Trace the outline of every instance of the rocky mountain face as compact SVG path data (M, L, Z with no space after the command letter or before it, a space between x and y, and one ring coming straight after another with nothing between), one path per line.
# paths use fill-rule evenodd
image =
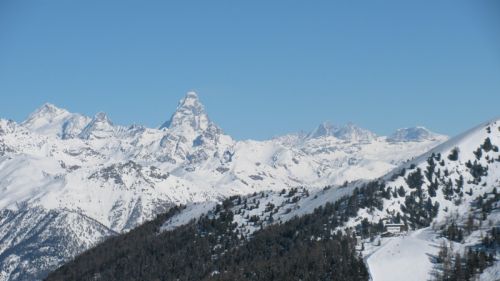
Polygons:
M446 140L444 136L391 139L377 136L352 124L333 128L324 125L308 135L295 137L287 136L264 141L235 141L210 120L197 95L191 91L180 102L172 117L159 128L148 128L136 125L127 127L115 125L105 113L98 113L92 118L69 112L46 103L21 123L0 119L0 280L37 280L65 261L111 235L126 232L178 204L204 205L235 195L251 194L264 191L275 192L306 186L312 190L353 181L375 179Z

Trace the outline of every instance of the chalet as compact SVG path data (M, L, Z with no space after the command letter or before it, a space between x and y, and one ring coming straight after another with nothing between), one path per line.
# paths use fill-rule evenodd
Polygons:
M407 227L405 224L397 223L388 223L384 225L384 229L385 231L382 235L383 237L392 236L398 235L403 233L403 232L407 231Z

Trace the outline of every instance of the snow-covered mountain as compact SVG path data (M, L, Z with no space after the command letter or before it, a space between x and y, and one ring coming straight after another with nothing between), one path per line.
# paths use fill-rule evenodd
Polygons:
M109 240L50 275L48 280L65 280L83 276L83 280L96 276L98 280L120 280L129 274L159 278L167 275L174 279L180 276L198 276L194 280L273 280L280 276L279 280L307 279L313 267L321 272L313 280L337 278L341 280L372 280L376 281L407 280L500 280L500 148L500 118L482 124L422 154L374 180L360 179L341 186L328 186L321 189L309 189L305 187L262 191L242 196L232 196L222 201L208 201L189 204L138 228L136 233L123 234L116 242ZM333 263L326 263L329 254L342 252L347 247L351 248L346 256L336 258ZM178 264L176 259L195 249L199 250L184 264ZM367 269L362 270L351 261L364 258ZM149 264L147 273L138 273L141 262ZM342 240L344 245L327 250L328 245L335 245ZM343 240L340 233L353 238L351 242ZM125 255L131 258L125 261L118 258ZM336 275L351 271L355 275ZM123 275L127 265L133 268ZM148 252L143 250L152 248L159 251ZM125 247L136 242L137 247Z
M90 122L90 118L79 114L71 113L64 109L61 109L51 104L46 103L30 115L21 125L33 132L37 134L51 136L56 136L63 139L72 138L78 135L86 125Z
M0 280L30 280L39 278L58 265L110 235L127 231L175 205L216 201L232 195L242 195L267 190L274 192L304 186L315 188L342 184L347 181L366 180L378 178L405 162L445 141L446 137L437 134L432 138L405 139L400 141L378 136L353 124L316 130L306 136L277 138L265 141L236 141L222 131L208 116L196 93L189 92L180 102L172 117L159 128L148 128L135 125L127 127L115 125L105 113L99 113L91 118L46 104L29 116L27 120L19 124L12 121L0 120Z

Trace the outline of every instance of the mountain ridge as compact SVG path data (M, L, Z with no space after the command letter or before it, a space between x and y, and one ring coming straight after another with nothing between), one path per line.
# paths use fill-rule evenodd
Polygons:
M182 127L188 123L191 128L202 131L207 129L210 124L221 130L219 126L210 119L206 111L204 106L201 102L197 93L193 91L190 91L179 101L176 109L169 119L161 124L157 129L172 129L176 127ZM306 133L302 133L296 134L301 138L316 138L332 136L342 140L351 141L368 141L378 137L376 133L358 126L352 122L348 122L344 124L335 124L329 121L323 121L316 128ZM52 133L61 127L52 119L62 119L67 116L83 117L86 122L81 129L87 125L99 114L104 114L109 120L109 116L104 112L98 112L92 117L86 116L79 113L74 113L50 103L45 103L34 111L23 121L16 123L27 128L32 131L37 131L37 127L32 124L41 119L49 119L50 123L54 123L48 132L39 131L42 135L53 135L58 137L62 136ZM397 129L386 138L395 140L396 136L399 131L413 131L418 134L420 129L421 133L429 134L431 138L447 137L444 135L435 133L422 126L416 126ZM401 141L415 141L411 137L405 138L403 137ZM148 127L141 125L122 125L123 128L133 126ZM52 114L40 114L45 112L52 112ZM273 137L267 140L273 139L277 137ZM278 138L283 136L277 136Z
M124 233L177 205L183 204L220 201L227 197L269 190L276 191L304 186L316 189L358 180L367 180L377 178L401 164L443 142L446 138L416 142L389 142L383 137L375 137L368 142L359 137L342 139L332 136L291 141L273 139L264 141L234 140L210 120L197 96L190 92L180 102L167 127L159 128L114 125L105 114L96 114L78 133L62 134L64 125L70 115L64 113L65 118L56 118L57 122L45 122L48 118L41 118L44 130L38 131L42 127L29 125L37 122L19 124L7 121L0 121L0 210L8 210L0 220L5 222L0 228L0 248L10 253L0 264L3 280L16 280L32 260L28 253L37 242L43 244L44 236L37 236L26 243L23 237L36 229L35 213L45 212L65 213L70 210L72 220L47 220L47 228L62 229L60 238L69 247L54 259L54 253L42 253L36 269L30 269L32 280L61 263L114 233ZM77 225L79 221L85 221L90 229L100 229L100 224L110 231L97 231L89 243L80 243L82 237L87 237ZM27 219L21 223L28 226L17 237L1 236L1 230L13 229L21 221L9 220L11 216ZM63 229L78 229L74 233ZM14 264L8 261L19 260Z

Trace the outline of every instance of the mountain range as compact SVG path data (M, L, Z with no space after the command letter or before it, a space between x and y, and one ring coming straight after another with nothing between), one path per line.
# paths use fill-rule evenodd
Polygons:
M321 189L310 189L303 187L256 192L252 194L231 196L216 202L200 202L174 208L152 221L142 225L129 232L108 240L83 253L48 276L47 280L238 280L383 280L474 280L491 281L500 279L500 194L498 190L500 186L500 119L494 119L477 126L437 146L374 180L357 180L338 186L327 186Z
M21 123L0 119L0 280L37 280L76 256L110 237L126 233L174 207L182 204L188 206L181 216L164 224L163 229L171 230L205 213L227 198L258 193L280 194L284 190L306 189L322 199L313 204L299 204L279 218L283 220L311 212L323 203L332 201L340 196L328 192L341 192L338 186L371 181L387 175L403 166L420 163L422 157L417 157L440 145L450 147L447 136L434 133L422 127L400 129L390 136L381 136L353 124L339 125L323 123L307 134L292 134L263 141L233 139L209 118L196 93L190 91L179 103L171 118L157 128L115 125L107 115L101 112L92 117L70 112L46 103ZM259 228L241 229L249 236Z

